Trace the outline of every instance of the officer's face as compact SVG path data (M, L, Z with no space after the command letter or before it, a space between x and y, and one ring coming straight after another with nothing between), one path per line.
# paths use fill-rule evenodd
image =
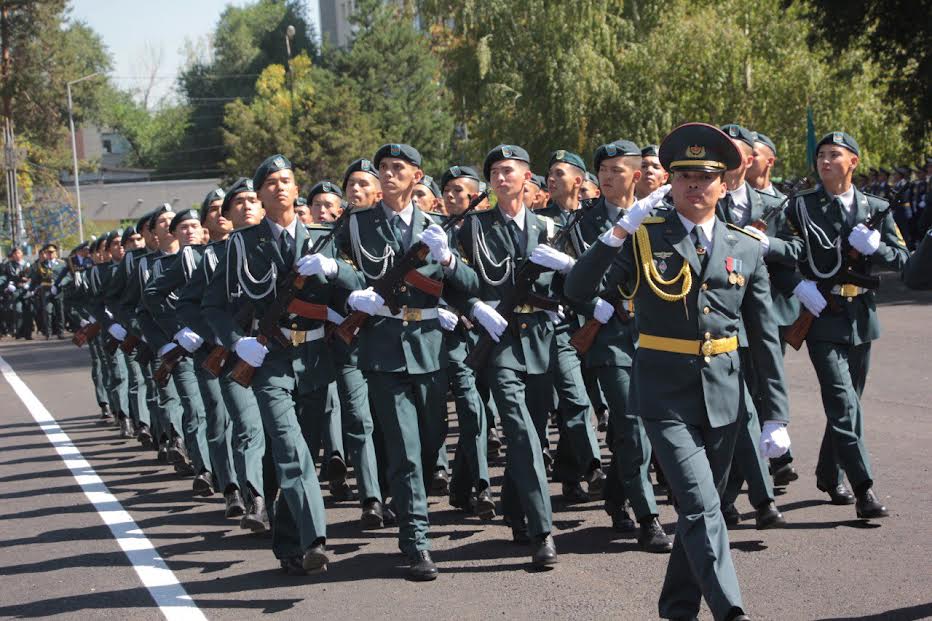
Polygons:
M590 181L586 179L583 183L580 189L579 198L582 200L598 198L601 194L600 188Z
M127 241L125 245L125 250L130 250L139 249L144 247L145 243L142 236L137 233L132 235Z
M256 224L260 222L264 216L264 211L255 192L241 192L233 196L227 214L235 229L238 229Z
M314 195L310 207L310 214L313 222L320 223L327 223L336 221L342 211L341 200L339 197L333 194L326 193Z
M859 161L858 156L844 147L830 144L821 145L817 153L817 165L819 175L824 184L833 186L842 183L852 175Z
M359 208L367 208L376 204L381 198L381 189L379 180L369 173L360 171L356 171L351 174L347 180L346 188L344 189L348 202Z
M602 195L610 202L615 205L619 205L630 193L635 184L642 178L642 171L640 167L642 163L641 158L632 156L630 157L618 157L605 159L601 162L597 173L601 188Z
M553 165L550 169L548 175L547 182L550 193L556 200L568 196L583 185L583 174L579 169L572 165L560 162Z
M305 225L310 225L314 223L314 219L312 218L310 210L307 205L302 205L294 207L297 218Z
M383 196L388 197L400 197L411 190L414 186L423 176L421 169L400 158L385 157L379 162L379 174Z
M420 210L427 212L433 212L436 200L433 194L429 189L422 185L418 184L414 188L412 192L412 198L415 202Z
M175 235L182 246L194 245L201 244L203 237L203 231L199 220L192 219L181 222L175 229Z
M443 202L446 213L450 215L456 215L466 210L472 197L477 194L477 186L476 182L470 179L461 177L452 179L445 186L443 192Z
M111 260L115 262L121 261L125 253L123 246L121 244L121 237L117 237L111 243L110 241L109 249Z
M298 194L298 188L293 173L290 169L283 169L270 174L266 177L258 191L258 196L262 204L270 214L280 214L292 209Z
M212 201L208 207L204 222L204 227L211 233L219 235L223 235L232 231L233 226L231 222L221 214L221 210L222 200L218 200Z
M669 174L661 165L658 157L654 156L647 156L642 158L641 167L641 176L636 185L636 195L640 198L646 196L666 183L669 178ZM605 191L604 182L603 184L603 194Z
M518 160L501 160L493 164L490 168L490 183L494 192L499 199L508 198L517 198L523 194L525 183L531 179L531 173L527 164Z
M721 173L717 173L697 171L677 171L673 176L671 187L671 192L676 209L686 217L695 222L701 221L704 216L713 213L718 200L725 195L727 188Z

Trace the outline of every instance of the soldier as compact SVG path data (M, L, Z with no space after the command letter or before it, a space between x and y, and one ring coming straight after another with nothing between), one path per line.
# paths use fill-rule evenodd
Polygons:
M793 265L796 255L792 247L779 240L774 245L774 251L770 252L771 239L752 226L767 217L767 228L771 230L781 209L781 201L771 195L756 192L745 179L746 170L753 162L755 135L737 123L721 126L722 131L727 133L742 157L738 166L725 172L724 177L728 190L717 206L717 216L725 221L761 238L761 256L779 258L788 265ZM728 525L734 526L742 519L734 504L744 480L748 481L748 496L755 511L755 522L758 530L785 526L785 520L774 503L775 495L768 465L757 449L762 430L754 407L746 407L740 417L734 458L727 486L722 499L722 512ZM756 401L761 393L757 384L765 380L757 375L745 333L739 329L739 354L742 358L742 368L752 396ZM792 323L793 318L777 318L778 325Z
M95 392L96 399L100 408L101 412L98 422L105 424L114 422L114 418L110 408L110 395L108 391L109 372L106 368L105 355L103 348L104 337L102 333L95 338L88 341L88 349L91 360L91 377ZM80 315L83 321L90 323L104 319L92 315L88 308L93 303L93 296L90 285L92 272L103 262L98 247L105 241L105 237L98 239L92 238L89 243L90 261L86 266L85 270L76 280L76 291L74 296L75 308Z
M303 197L299 196L295 201L294 209L296 216L301 222L307 226L314 223L314 219L311 214L307 200Z
M657 145L645 145L641 151L642 157L641 170L642 174L635 187L635 195L637 199L645 198L662 186L666 184L669 178L669 173L661 165L658 156L658 149Z
M893 205L894 220L899 230L904 236L908 249L912 249L913 245L911 224L913 216L912 191L911 182L912 171L910 167L901 165L894 168L893 181L890 191L890 199Z
M635 308L619 283L607 280L600 289L601 296L575 305L579 313L587 320L593 318L602 326L588 351L582 356L584 365L595 377L605 392L610 414L607 442L612 452L612 460L606 484L605 507L616 530L629 530L634 528L625 508L626 501L630 503L639 526L638 544L645 551L663 553L672 550L672 540L667 536L658 520L659 513L648 475L651 451L642 423L629 405L632 367L635 355ZM641 149L629 140L618 140L599 147L594 154L593 167L597 171L603 192L602 197L583 217L578 230L587 249L634 204L634 188L641 175Z
M771 183L771 176L777 157L777 151L774 141L767 136L758 132L751 132L754 139L753 152L753 160L746 172L746 179L751 187L761 192L781 199L785 196Z
M56 244L48 243L41 249L40 260L33 265L31 289L35 305L35 313L41 324L41 329L48 340L54 333L61 340L63 337L64 310L55 283L64 273L67 269L66 264L57 257L58 250Z
M750 405L741 362L736 352L742 322L758 369L769 378L761 417L766 420L760 449L772 456L789 446L782 361L776 324L770 311L769 284L758 241L738 228L715 219L716 202L727 192L723 172L739 167L741 156L729 138L713 126L692 122L670 132L657 152L664 168L673 172L671 192L675 209L663 217L646 218L664 189L638 202L579 259L566 280L567 295L576 300L590 300L599 289L605 270L616 270L620 283L643 281L633 293L638 312L639 346L634 373L635 396L632 406L640 416L676 499L679 516L674 544L658 606L661 618L696 618L702 596L717 620L746 619L718 500L731 460L741 412Z
M829 494L833 504L851 504L855 500L843 483L845 474L855 490L857 517L867 519L887 516L888 512L873 491L873 475L863 433L864 422L860 399L866 380L872 342L880 335L873 290L847 283L833 284L830 280L851 260L855 271L869 276L872 266L877 265L900 271L906 263L908 252L891 215L888 211L877 229L868 228L863 221L887 207L886 201L861 193L852 187L851 177L859 162L859 146L853 137L843 131L828 133L818 144L817 163L821 186L801 194L787 211L791 233L786 238L798 248L800 274L792 275L793 293L815 318L806 338L808 352L819 381L827 423L816 470L817 487ZM857 259L842 257L842 247L849 244L859 255Z
M600 197L601 191L598 178L592 172L586 172L586 176L579 193L580 200L596 199Z
M932 229L925 234L916 251L910 256L903 269L902 278L907 287L911 289L932 289Z
M90 295L90 311L97 317L106 317L108 313L113 314L108 305L107 294L111 281L118 270L124 254L120 230L115 230L106 236L106 240L99 250L102 262L91 270L88 280ZM135 429L130 414L128 369L124 352L118 349L110 353L101 348L101 364L106 366L109 372L105 377L109 375L108 388L115 424L119 426L122 438L131 438L135 436ZM103 345L104 341L100 338L99 343Z
M927 158L926 162L914 191L913 203L917 209L916 225L915 229L918 237L922 237L932 226L932 186L932 158Z
M546 207L550 199L549 191L547 189L547 180L543 176L532 174L532 178L525 183L525 189L524 202L528 209L535 211Z
M541 445L529 411L528 401L532 393L552 394L551 361L554 355L554 317L530 303L523 305L517 315L518 325L511 326L494 307L513 286L514 271L538 245L547 241L550 226L523 203L525 185L532 177L528 153L523 148L512 145L499 145L490 151L484 161L483 172L498 200L497 207L471 215L459 232L459 241L470 263L479 274L479 293L469 298L470 315L496 343L485 367L486 379L497 407L508 446L504 482L501 490L503 515L512 529L513 542L521 544L533 543L532 564L535 568L545 568L559 562L552 533L552 511ZM536 279L532 292L549 298L553 273L544 273Z
M31 281L29 277L32 267L30 263L24 259L22 248L14 247L8 255L8 260L2 267L2 275L4 287L5 310L8 328L16 339L32 340L32 332L33 318L32 305L26 297L31 287Z
M599 447L590 419L591 404L586 393L578 356L575 350L570 344L571 329L579 327L578 319L569 308L565 318L556 325L553 345L555 349L551 368L556 392L560 437L554 464L554 479L561 481L563 497L568 502L587 502L592 498L601 498L606 478L601 466ZM579 191L586 174L585 164L577 154L559 149L551 155L548 175L551 203L538 214L549 217L562 226L567 224L571 212L580 208ZM565 274L572 260L564 251L580 256L585 249L578 230L571 232L567 248L555 249L542 244L530 260L550 268L555 263L561 266L560 272ZM529 407L542 442L546 448L547 423L551 407L547 393L534 392L529 395ZM561 278L554 279L554 293L562 295ZM580 479L585 480L588 486L586 492L581 488ZM542 252L546 255L547 262L538 262Z
M358 277L348 265L339 266L327 277L320 273L306 280L294 299L301 301L300 309L279 318L281 336L291 342L287 347L263 334L256 335L251 326L238 325L229 305L235 294L253 306L256 318L264 316L277 297L277 282L307 263L308 230L295 217L294 206L298 191L291 163L278 153L261 162L252 179L266 213L260 224L236 231L230 236L225 260L218 265L203 297L202 311L209 326L227 350L234 351L241 361L255 369L252 385L274 459L281 492L273 511L273 551L286 573L300 574L325 570L330 559L326 550L326 518L317 473L298 421L323 416L329 384L333 379L333 364L323 340L326 309L336 286L351 288L358 283Z
M427 213L443 215L443 202L440 189L432 177L426 175L415 185L412 196L419 209Z
M309 205L312 222L316 224L331 223L337 220L342 212L343 193L340 187L329 181L321 181L314 185L308 193L306 200Z

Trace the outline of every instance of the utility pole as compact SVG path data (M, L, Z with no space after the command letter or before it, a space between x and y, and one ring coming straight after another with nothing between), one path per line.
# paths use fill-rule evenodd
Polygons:
M12 115L12 101L8 90L4 95L2 100L4 157L3 165L5 172L7 201L11 225L10 236L14 247L19 246L25 241L25 231L21 206L19 200L16 172L18 165L19 153L15 146ZM7 86L11 73L11 60L9 41L10 37L9 26L9 6L5 3L0 9L0 80Z
M73 115L73 105L71 91L71 85L98 76L100 72L96 72L66 83L69 121L73 159L73 163L74 183L77 215L79 226L79 239L83 244L84 238L84 233L82 209L80 191L78 161L76 147L76 139Z

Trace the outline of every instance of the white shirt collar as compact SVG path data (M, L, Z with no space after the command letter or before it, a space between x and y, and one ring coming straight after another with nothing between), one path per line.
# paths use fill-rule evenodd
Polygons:
M413 202L409 203L404 209L399 212L394 211L383 202L382 204L382 208L386 216L390 221L393 216L399 215L402 221L406 226L410 227L412 223L415 207Z
M606 199L605 202L605 206L611 222L615 222L620 216L622 212L622 208L619 206L612 203Z
M296 240L296 230L298 219L295 215L292 221L287 227L283 227L277 223L266 217L266 220L270 226L273 237L277 243L280 239L282 231L287 230L291 236L292 240Z
M761 190L760 191L767 194L773 196L777 196L776 191L773 185L769 184L768 186Z
M514 217L500 210L501 215L503 216L506 221L506 223L513 220L521 231L524 231L525 227L527 209L522 204L522 206L518 213Z
M850 210L853 206L855 201L855 194L854 187L852 184L847 191L839 195L834 196L840 199L842 203L845 208Z
M735 204L741 206L747 206L749 202L747 187L746 183L742 183L736 190L728 190Z
M691 235L693 228L699 225L710 245L712 244L714 227L715 227L716 218L712 218L701 224L697 225L690 220L686 218L681 214L678 211L677 214L686 231L687 235ZM711 251L711 248L706 249Z

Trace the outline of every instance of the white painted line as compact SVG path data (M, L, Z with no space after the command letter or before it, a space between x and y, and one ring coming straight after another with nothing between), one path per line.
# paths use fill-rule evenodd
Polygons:
M200 621L206 618L158 553L153 545L96 473L42 403L18 376L4 359L0 356L0 371L39 425L109 529L162 613L170 621Z

